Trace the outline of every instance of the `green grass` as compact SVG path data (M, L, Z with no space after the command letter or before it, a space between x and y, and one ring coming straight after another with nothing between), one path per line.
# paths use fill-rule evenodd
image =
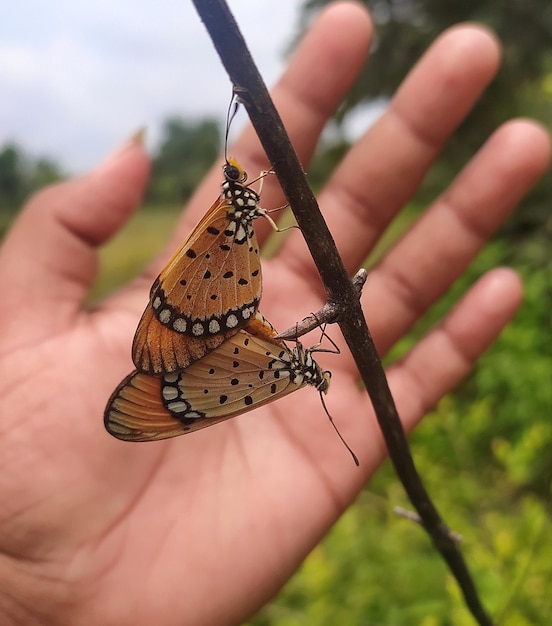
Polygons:
M90 296L90 300L97 300L111 292L135 277L154 257L162 248L176 226L179 216L179 211L171 207L149 207L138 211L124 228L99 251L100 269Z

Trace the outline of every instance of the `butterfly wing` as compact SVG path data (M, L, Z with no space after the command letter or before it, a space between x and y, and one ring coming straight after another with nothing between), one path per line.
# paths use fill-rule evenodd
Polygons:
M199 430L253 409L289 394L307 383L302 380L296 383L289 367L290 350L282 342L272 339L274 330L268 322L264 325L257 317L256 336L242 330L204 357L181 372L168 374L163 377L152 377L136 371L123 380L109 400L104 419L106 428L115 437L129 441L149 441L163 439Z
M134 339L132 353L134 364L140 370L150 374L160 374L186 368L191 363L219 345L229 337L248 324L257 309L261 294L262 283L259 247L250 219L243 223L229 218L236 208L224 197L214 204L189 237L173 256L152 287L149 303L140 321Z
M144 340L138 343L135 339L133 346L133 353L135 357L135 364L138 360L141 364L140 371L156 373L161 372L171 372L186 368L180 365L184 363L189 364L202 358L208 353L215 349L239 330L229 331L201 339L185 336L171 331L158 322L152 309L148 308L143 314L141 324L141 330ZM268 341L273 341L278 347L282 341L273 339L277 332L269 321L264 317L260 311L256 311L246 328L249 333L260 337Z
M202 338L195 338L175 332L160 323L155 316L153 309L149 306L144 312L134 339L132 350L133 361L139 370L153 374L160 374L185 368L191 363L200 359L213 350L238 331L237 329Z
M109 400L104 417L104 423L108 432L115 437L127 441L153 441L173 437L184 434L182 424L168 413L161 401L161 392L162 378L145 375L135 370L124 379L116 389Z

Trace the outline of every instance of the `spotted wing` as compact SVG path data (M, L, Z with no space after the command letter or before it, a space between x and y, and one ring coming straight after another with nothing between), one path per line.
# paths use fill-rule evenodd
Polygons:
M130 441L148 441L169 438L204 428L258 407L291 393L305 384L302 379L300 383L295 381L289 366L290 350L281 342L260 336L264 331L269 335L268 326L258 334L252 335L243 329L202 359L194 363L184 371L159 377L152 377L139 372L132 372L118 387L110 399L105 414L105 425L107 430L117 438Z
M108 402L104 417L104 422L106 430L115 437L126 441L151 441L164 439L177 436L185 433L182 423L172 417L165 408L161 400L161 392L162 378L146 375L135 370L125 378L115 390Z
M136 337L133 346L133 353L135 364L140 363L139 370L146 373L155 374L166 373L184 369L188 365L202 358L239 331L228 331L200 339L186 336L171 331L162 325L156 318L153 310L149 307L142 316L142 335L143 341L137 342ZM249 333L281 346L281 341L272 339L277 334L271 323L264 317L260 311L257 311L248 323L246 328Z
M213 206L188 239L179 249L159 276L152 289L149 303L140 321L134 338L132 354L136 369L152 374L160 374L182 369L214 348L249 323L258 306L261 294L261 271L259 247L251 222L243 224L228 219L229 202L220 199Z
M203 338L195 338L175 332L160 323L155 316L154 312L150 307L145 310L133 342L132 353L134 364L140 371L152 374L161 374L186 368L190 364L200 359L219 346L230 337L239 331L235 329Z

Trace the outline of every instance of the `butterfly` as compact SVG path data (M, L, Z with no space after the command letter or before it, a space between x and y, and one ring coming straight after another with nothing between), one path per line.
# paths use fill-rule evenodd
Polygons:
M151 376L135 370L122 381L110 398L104 416L105 428L114 436L125 441L151 441L164 439L199 430L261 406L285 396L307 385L315 387L322 395L328 392L331 372L322 370L311 354L317 349L305 349L299 341L290 349L282 340L275 339L276 331L259 311L250 324L225 341L217 348L182 371L169 373L159 377Z
M252 224L253 220L261 216L266 218L277 231L277 226L269 216L267 211L259 206L260 195L246 184L247 174L235 159L229 157L223 167L224 177L221 194L187 239L174 254L151 288L149 301L136 330L132 348L132 356L135 367L144 373L159 375L181 370L217 347L248 324L255 314L261 295L261 268L259 247Z

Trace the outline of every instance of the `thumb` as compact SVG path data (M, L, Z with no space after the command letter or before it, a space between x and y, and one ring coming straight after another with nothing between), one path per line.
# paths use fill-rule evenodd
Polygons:
M48 187L34 195L23 209L0 249L0 282L3 286L3 296L0 302L0 327L2 331L2 351L6 351L6 341L19 344L22 333L27 343L65 330L70 322L75 319L95 277L97 269L97 248L115 233L133 213L142 197L149 173L149 160L143 148L143 133L138 133L89 173L81 177Z

